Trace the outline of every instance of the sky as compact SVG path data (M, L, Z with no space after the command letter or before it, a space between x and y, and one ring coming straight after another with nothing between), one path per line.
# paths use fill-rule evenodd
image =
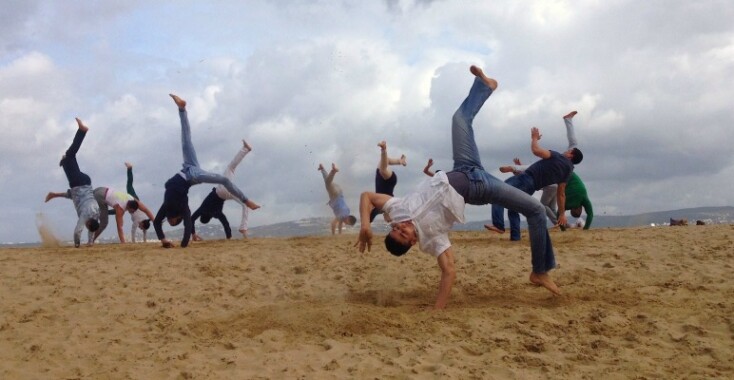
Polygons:
M250 227L313 217L331 217L328 199L317 165L336 163L340 170L336 177L354 214L358 213L359 193L374 190L374 173L379 157L378 142L386 139L390 156L407 155L408 166L394 168L398 178L396 196L410 192L425 177L421 171L429 157L435 159L434 169L451 169L450 118L466 95L473 79L468 66L478 65L500 85L473 122L483 165L499 178L507 178L497 170L515 157L531 163L530 127L541 129L541 147L562 151L568 146L562 116L576 109L576 134L585 157L575 170L585 183L597 215L623 215L693 207L734 205L734 112L731 105L734 93L734 2L724 0L578 1L531 0L463 1L454 0L316 1L94 1L62 2L7 0L0 19L0 243L39 241L35 218L42 214L58 237L70 241L77 218L72 203L62 198L43 203L47 191L65 191L69 185L58 162L76 132L75 116L91 128L77 157L82 170L92 178L93 186L125 188L125 160L134 164L136 193L155 213L162 203L165 181L181 168L180 127L177 110L168 94L175 93L187 100L194 144L203 169L222 173L245 139L254 147L239 166L233 182L263 208L250 213ZM190 188L190 207L195 210L213 186L204 183ZM489 220L490 206L466 206L466 220ZM240 207L228 201L224 210L233 225L238 225ZM117 236L113 220L102 237Z

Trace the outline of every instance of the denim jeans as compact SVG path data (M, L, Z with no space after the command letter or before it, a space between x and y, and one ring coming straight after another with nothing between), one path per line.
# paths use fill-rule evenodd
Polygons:
M492 89L476 77L467 97L460 106L454 115L452 121L452 142L454 165L453 170L465 173L470 181L469 193L465 200L469 204L477 205L496 204L523 214L527 218L531 247L533 272L538 274L548 272L556 266L552 245L546 224L545 209L538 200L520 190L505 183L485 171L481 163L476 143L472 124L475 116L492 93Z
M529 174L521 173L522 174L512 176L507 179L505 183L524 192L529 195L533 195L535 191L534 180ZM517 241L521 239L520 222L520 217L517 211L508 208L508 218L510 222L510 240ZM492 204L492 224L496 227L502 230L505 230L504 223L504 213L505 207L498 204Z
M202 183L213 183L222 185L233 195L239 199L244 203L248 201L248 199L239 188L234 185L231 180L223 175L212 173L204 170L200 168L194 147L192 143L190 127L186 111L178 109L181 122L181 141L183 157L183 167L182 171L186 176L186 178L192 185Z

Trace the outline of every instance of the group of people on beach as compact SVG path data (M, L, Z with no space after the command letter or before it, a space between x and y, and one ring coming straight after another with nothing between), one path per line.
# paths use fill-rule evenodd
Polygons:
M574 170L584 156L577 146L573 122L576 110L564 116L569 146L561 153L540 146L541 132L536 128L531 128L531 152L540 159L526 167L516 158L513 165L500 166L500 172L513 174L505 182L489 173L482 164L474 134L473 120L484 104L498 87L497 81L489 77L477 66L470 66L474 79L468 95L453 115L451 132L454 165L451 171L432 171L433 160L429 160L423 171L428 177L415 190L400 197L394 195L398 177L390 166L407 166L406 156L388 157L386 141L379 142L380 158L375 174L375 191L362 192L359 202L360 230L356 246L360 252L371 249L373 236L371 222L381 213L392 228L383 241L387 250L395 256L402 256L416 243L422 251L435 257L441 272L438 295L434 307L440 309L447 305L455 278L454 254L448 234L454 223L464 223L464 205L492 205L492 223L484 226L487 230L497 233L505 233L504 212L507 208L510 225L510 240L521 240L520 213L526 217L528 227L532 268L529 279L534 284L542 286L554 294L560 294L560 290L548 273L557 266L548 228L548 222L563 229L567 226L566 209L577 219L583 209L587 216L584 228L589 229L593 218L593 210L583 183ZM227 238L231 238L231 228L222 210L225 200L234 200L242 205L242 217L239 230L246 237L248 212L261 207L246 196L232 181L236 167L253 148L245 141L223 174L212 173L200 167L192 141L185 100L171 93L180 117L183 166L165 184L164 200L156 215L137 197L132 184L132 165L126 163L128 180L126 192L106 187L93 188L90 177L79 169L76 155L89 128L77 117L78 128L72 143L60 163L70 184L67 192L49 192L45 201L58 197L71 198L79 218L74 233L74 245L79 248L82 230L87 227L90 246L107 226L108 215L115 215L120 242L124 244L123 215L130 212L133 226L132 237L134 242L137 227L146 232L151 223L163 247L174 247L173 242L165 237L161 226L165 219L173 227L183 222L184 230L180 245L186 248L190 239L200 240L193 223L198 219L205 224L214 217L222 222ZM355 225L358 219L351 214L341 188L334 180L338 168L333 162L329 171L320 163L317 169L322 175L334 216L331 223L331 234L341 233L344 224ZM201 183L217 184L192 215L188 204L188 192L191 186ZM540 200L533 197L534 192L539 190L543 192Z
M74 232L74 247L80 247L82 230L86 227L88 231L88 245L92 245L106 227L109 214L115 214L120 243L125 243L123 228L123 213L130 212L133 226L132 238L135 242L135 230L140 227L144 232L144 239L152 221L157 236L163 247L170 248L174 246L173 242L165 237L162 227L164 219L173 227L183 222L184 232L180 245L185 248L192 237L195 241L202 239L195 233L194 224L195 218L201 218L202 223L206 223L212 218L218 218L224 226L227 237L231 238L231 230L225 215L222 212L224 200L233 199L242 205L242 220L239 231L246 237L247 229L248 209L254 210L261 207L248 198L231 180L237 165L253 148L243 139L243 146L222 175L206 171L200 167L191 138L190 126L186 109L186 101L171 93L170 95L178 109L181 126L181 142L183 157L182 169L171 177L165 184L164 201L155 216L138 198L133 188L132 165L127 162L128 175L127 192L117 191L108 187L92 188L91 177L80 170L76 156L89 129L79 118L76 119L78 127L72 143L62 158L60 163L67 177L69 188L66 192L48 192L45 202L58 197L72 198L79 219ZM202 203L201 207L192 214L188 204L188 192L190 187L200 183L218 184Z

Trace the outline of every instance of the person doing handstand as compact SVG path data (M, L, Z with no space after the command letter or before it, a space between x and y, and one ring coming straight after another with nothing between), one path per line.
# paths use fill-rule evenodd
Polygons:
M181 124L181 142L183 157L182 170L173 175L165 184L164 200L154 220L154 227L158 238L161 242L163 247L170 248L174 246L172 242L165 237L162 228L162 222L165 218L172 227L184 222L184 232L181 242L181 247L186 247L191 237L192 231L191 211L188 205L188 191L191 186L201 183L212 183L221 184L232 194L248 207L253 210L261 207L245 196L240 189L233 184L230 179L222 175L206 171L200 168L194 147L191 138L191 132L186 109L186 101L175 95L170 94L179 111L179 116Z
M369 217L373 208L382 209L390 217L392 229L385 238L385 246L394 256L404 255L417 242L421 250L437 258L437 263L441 271L438 294L434 306L438 309L446 308L456 275L454 264L453 249L448 235L453 223L464 222L464 208L466 203L476 205L497 204L519 211L528 218L532 258L531 282L544 287L556 295L560 294L559 288L552 280L548 272L556 267L552 244L546 226L545 209L538 200L492 176L483 168L474 136L473 120L485 102L497 87L497 81L486 76L480 68L472 65L470 69L475 78L468 95L454 115L452 121L452 145L454 164L453 170L447 173L440 171L422 182L417 191L400 198L372 192L363 192L360 197L360 210L361 226L358 240L355 245L362 252L371 248L372 234Z
M341 234L343 225L344 224L351 226L356 223L356 217L350 214L350 210L346 203L341 187L333 181L335 175L338 171L336 165L332 163L331 171L328 174L322 164L319 164L318 170L321 172L324 180L325 186L329 196L329 200L327 203L332 209L334 216L333 220L331 222L331 232L333 236L336 233L338 225L338 233Z

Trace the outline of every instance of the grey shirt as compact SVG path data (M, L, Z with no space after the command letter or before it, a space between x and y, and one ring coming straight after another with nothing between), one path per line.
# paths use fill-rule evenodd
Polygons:
M100 220L100 210L98 204L93 195L93 189L91 185L84 185L71 188L67 193L72 200L79 218L74 231L74 241L75 247L79 247L81 234L87 220L92 219ZM89 231L88 238L88 243L91 244L94 239L94 232Z

